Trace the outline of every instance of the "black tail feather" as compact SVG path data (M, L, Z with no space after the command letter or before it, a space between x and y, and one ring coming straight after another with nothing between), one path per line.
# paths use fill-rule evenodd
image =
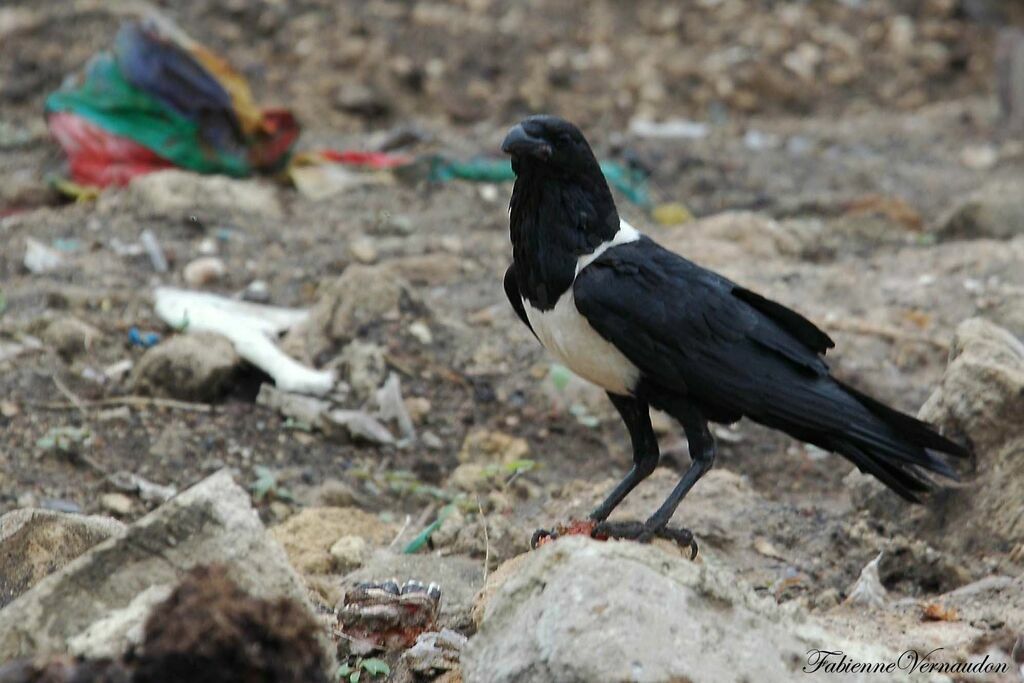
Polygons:
M842 454L858 467L860 471L874 476L885 485L910 503L921 503L921 494L928 493L933 488L930 482L918 473L900 464L896 464L880 458L872 456L851 442L842 440L832 443L832 449Z
M959 458L969 458L971 454L969 450L957 444L938 433L932 426L913 417L900 412L855 389L837 380L839 385L872 413L913 444L929 450L947 454Z

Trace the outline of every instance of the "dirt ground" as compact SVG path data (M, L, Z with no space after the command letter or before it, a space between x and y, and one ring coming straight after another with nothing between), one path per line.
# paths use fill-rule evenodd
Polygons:
M316 202L269 178L260 189L283 206L279 216L199 199L185 210L155 210L130 191L109 191L97 202L63 203L45 183L62 161L42 122L42 99L111 39L128 11L85 0L15 1L0 8L0 294L0 346L41 337L50 321L71 315L98 330L86 353L62 357L48 342L0 364L0 513L32 505L109 514L101 498L114 489L105 475L123 470L180 490L222 467L236 468L240 482L255 482L265 466L295 498L261 503L265 519L276 522L317 497L327 479L346 482L360 505L399 523L411 515L410 538L454 491L451 475L467 435L482 429L525 439L534 468L482 504L505 530L491 560L522 550L533 528L590 508L631 462L626 432L600 392L574 383L559 391L549 378L550 362L508 307L499 282L509 259L506 210L511 184L401 182L362 187ZM654 202L683 202L697 218L725 211L750 211L779 230L773 237L761 227L719 234L702 221L666 227L619 195L621 215L656 239L819 322L838 342L830 362L837 376L914 414L941 378L952 332L961 320L1001 310L1024 290L1024 243L989 240L947 242L936 237L946 212L962 197L993 180L1022 178L1024 152L1001 134L993 88L992 47L997 27L1021 14L1016 4L937 0L835 2L701 1L690 3L461 1L457 2L202 0L154 3L194 37L224 54L250 78L261 103L292 106L305 129L299 147L370 148L385 130L411 125L423 134L409 153L443 152L456 158L494 154L504 130L526 113L549 110L582 125L601 158L636 159L650 169ZM395 318L378 321L359 337L382 347L406 397L427 399L416 429L436 437L427 445L370 447L303 429L254 400L264 376L247 368L218 402L185 408L113 401L129 393L125 378L100 381L104 367L145 353L129 342L129 328L172 335L152 310L152 288L182 282L182 268L213 241L227 274L205 289L233 296L255 279L267 282L271 304L310 308L324 285L361 258L352 245L372 244L375 264L399 266L412 285L412 299ZM745 422L720 431L719 473L685 502L676 519L692 527L709 552L726 557L760 590L823 612L835 606L883 541L897 550L883 568L883 582L899 595L922 599L989 575L1020 572L1020 555L961 556L945 550L923 570L924 549L851 506L845 461ZM629 503L627 514L652 510L688 461L681 430L663 423L663 468ZM630 133L631 120L681 118L709 123L708 134L694 139L650 140ZM27 238L64 246L65 268L36 276L22 266ZM156 274L145 254L122 253L146 228L157 235L171 262L170 273ZM60 427L86 427L89 435L63 454L39 443ZM156 504L134 497L122 518L135 519ZM983 604L964 609L974 629L995 606ZM999 152L993 164L974 164L970 153L991 146ZM920 620L910 607L893 632L905 634ZM315 360L329 365L342 350L338 346ZM482 548L454 544L451 552L477 554ZM431 340L413 332L415 322L427 324Z

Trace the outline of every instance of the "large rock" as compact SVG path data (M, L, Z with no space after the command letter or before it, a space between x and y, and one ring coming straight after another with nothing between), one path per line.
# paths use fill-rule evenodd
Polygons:
M602 542L570 536L513 561L514 568L496 573L482 612L480 628L462 655L462 672L466 683L649 681L791 681L802 676L811 649L841 650L857 661L890 661L895 655L878 646L849 642L755 594L752 589L711 560L701 564L688 561L674 548L623 542ZM909 680L903 671L871 678L875 681Z
M1024 234L1024 204L1020 200L1020 179L1011 179L991 181L955 204L939 223L938 234L945 239L973 239L984 238L1009 239L1017 235Z
M10 512L0 517L0 608L2 608L48 575L62 567L96 544L123 532L125 526L120 522L109 517L75 515L40 509L23 509Z
M194 486L127 528L124 533L102 542L19 597L0 612L0 661L38 653L66 653L72 641L84 652L115 654L129 644L127 635L137 631L147 612L137 607L153 603L160 595L159 586L174 587L189 569L198 565L217 564L225 566L233 580L255 597L271 599L285 596L308 606L305 590L280 545L267 534L245 491L234 482L225 470ZM112 642L96 638L99 633L111 633Z
M962 466L963 482L945 487L929 499L926 507L908 509L898 502L896 496L874 479L854 472L847 476L854 505L888 521L892 528L958 555L965 553L984 554L1009 552L1024 545L1024 509L1019 502L1024 498L1024 450L1024 344L1008 331L984 319L974 318L959 324L951 346L949 362L939 386L922 407L918 417L939 427L945 435L969 444L975 460Z
M1017 296L1009 296L986 311L986 318L1012 333L1019 339L1024 340L1024 298Z
M1011 333L976 316L958 326L949 353L949 364L939 386L921 409L921 418L944 428L949 432L967 436L979 451L986 452L1011 439L1024 437L1024 344Z
M969 319L957 328L950 353L950 361L939 387L920 410L920 417L943 428L946 433L966 437L973 447L976 458L976 470L964 486L936 499L933 504L932 527L937 539L963 550L1010 550L1024 542L1024 431L1024 344L1011 333L983 319Z
M283 345L286 351L310 361L328 349L338 346L358 337L372 325L386 318L398 316L401 295L409 289L405 280L394 269L384 266L350 265L338 278L322 287L318 294L318 299L307 320L294 328L286 335Z
M101 332L91 325L71 316L65 316L52 321L43 332L43 339L62 357L67 360L88 351L101 336Z
M175 336L147 351L135 366L130 379L132 390L141 394L170 397L184 400L203 401L212 401L224 394L241 361L230 341L219 335L204 333Z
M980 452L989 451L1014 438L1024 437L1024 344L1008 331L984 319L972 318L958 325L951 347L948 366L939 387L921 409L919 417L944 428L948 433L965 435Z

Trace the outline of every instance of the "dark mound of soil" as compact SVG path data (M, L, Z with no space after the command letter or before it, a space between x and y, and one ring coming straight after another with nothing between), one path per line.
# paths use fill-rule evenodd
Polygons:
M324 652L317 638L319 626L303 607L288 599L269 601L253 598L232 581L223 567L212 566L194 568L166 601L155 608L147 621L144 642L136 656L134 680L138 683L168 683L182 681L220 683L225 681L289 683L326 682Z

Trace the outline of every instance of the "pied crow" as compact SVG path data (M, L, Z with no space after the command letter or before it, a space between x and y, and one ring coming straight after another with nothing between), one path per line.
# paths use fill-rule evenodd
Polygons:
M659 535L692 544L692 533L667 527L680 501L715 461L715 443L707 422L732 423L744 417L843 456L910 502L933 488L923 469L954 479L957 474L943 456L966 457L969 453L922 422L889 407L832 377L823 357L834 341L803 316L665 249L620 218L606 180L586 139L574 124L553 116L532 116L511 129L502 143L516 176L510 204L510 232L513 260L504 277L504 288L514 310L550 354L580 376L604 389L625 423L632 442L634 467L591 514L585 531L598 535L648 540ZM664 411L682 424L692 462L662 506L646 522L607 523L608 514L659 464L659 447L648 416L651 407Z

